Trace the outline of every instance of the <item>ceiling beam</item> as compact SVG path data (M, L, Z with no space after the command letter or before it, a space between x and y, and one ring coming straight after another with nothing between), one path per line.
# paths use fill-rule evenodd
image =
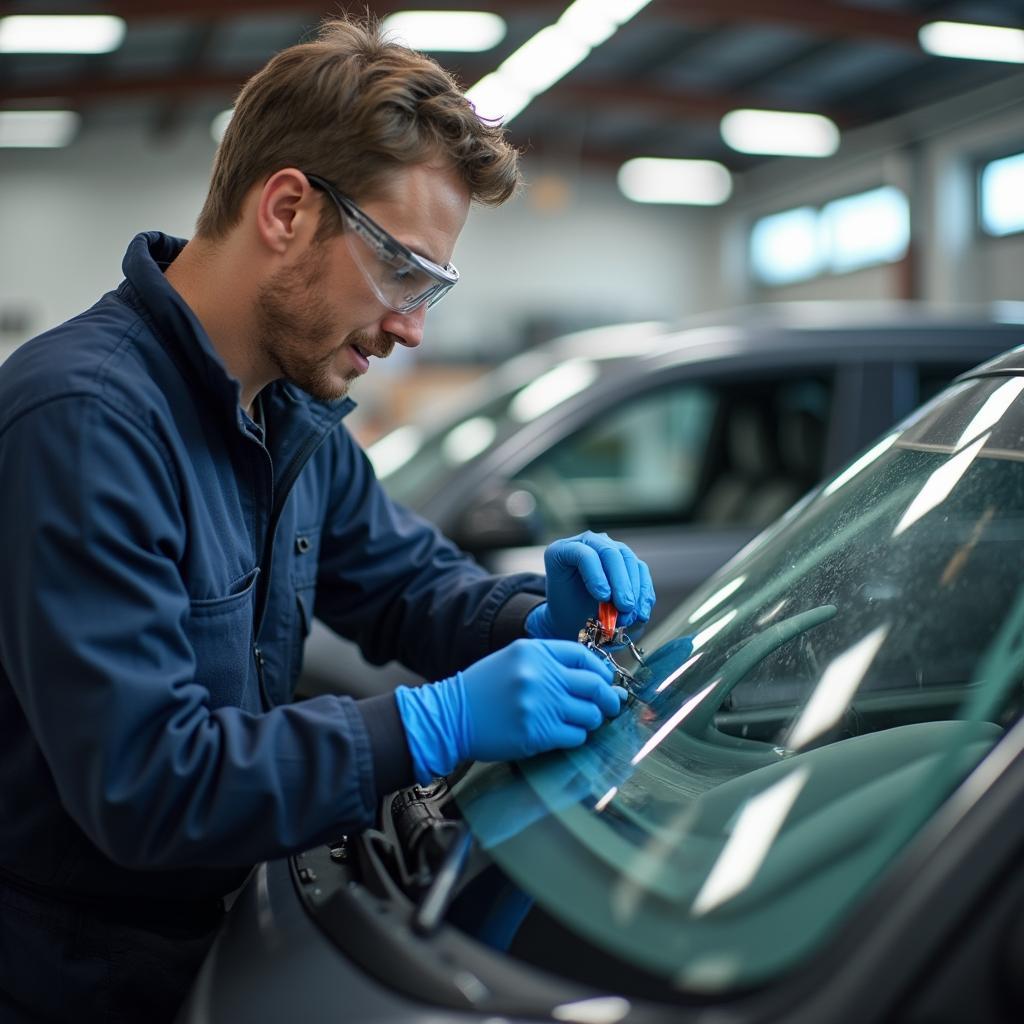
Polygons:
M0 83L0 104L18 103L54 99L61 99L73 107L84 106L100 100L148 97L178 99L207 94L236 94L246 78L237 74L190 73L185 74L144 77L118 78L79 77L21 86Z
M828 36L884 41L918 47L917 32L923 25L934 18L879 9L841 5L824 0L654 0L650 9L663 17L671 14L675 20L693 24L727 24L744 23L780 24Z
M690 24L774 23L827 35L879 40L917 46L917 30L931 18L874 8L860 8L819 0L653 0L646 12ZM92 8L89 13L117 14L129 21L198 17L219 18L258 14L312 14L321 18L341 9L340 5L324 0L127 0L109 0ZM520 12L550 11L552 20L569 4L566 0L445 0L445 9L487 9L510 17ZM15 14L84 14L81 4L58 0L27 12L23 5L0 1L0 17ZM351 5L354 13L365 9L382 17L396 8L385 0L364 0ZM402 8L437 8L437 0L402 0Z
M669 117L717 120L733 109L745 107L808 111L806 105L789 105L759 98L757 94L740 94L679 90L644 84L609 80L598 83L562 83L538 97L534 103L586 109L629 108L653 112ZM101 100L151 97L178 100L204 95L234 97L248 77L244 74L189 71L170 75L134 77L77 77L27 85L0 82L0 105L59 99L74 107L84 106ZM815 111L828 116L842 128L857 120L842 110L824 109ZM472 80L486 72L474 65L460 69L463 79Z
M798 104L768 100L755 94L678 90L643 84L606 81L605 82L563 83L538 97L534 102L540 104L603 109L616 108L640 109L679 118L718 120L731 111L742 108L766 109L820 113L832 119L840 128L849 127L852 119L845 111L830 109L810 109L806 103Z
M0 2L0 16L19 14L108 14L120 16L128 21L198 17L212 19L263 14L315 14L318 18L344 13L345 5L352 9L348 13L358 15L366 10L381 17L393 12L396 6L383 0L363 0L357 3L350 3L310 0L109 0L85 11L79 3L55 0L28 11L22 5ZM550 10L554 19L570 0L446 0L442 8L452 10L478 10L482 7L497 13L513 15L521 11ZM403 0L401 7L405 9L438 9L438 0Z

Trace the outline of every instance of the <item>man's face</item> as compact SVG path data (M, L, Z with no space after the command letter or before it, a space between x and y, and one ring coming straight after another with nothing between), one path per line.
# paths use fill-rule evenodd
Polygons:
M415 348L422 339L426 306L404 314L394 312L380 301L351 255L344 238L338 234L321 243L313 243L290 264L280 269L260 289L256 305L258 340L265 357L278 373L321 402L344 397L353 381L368 370L370 357L386 358L397 343ZM469 192L451 168L422 163L394 171L381 196L358 204L373 220L410 249L441 265L448 264L469 210Z

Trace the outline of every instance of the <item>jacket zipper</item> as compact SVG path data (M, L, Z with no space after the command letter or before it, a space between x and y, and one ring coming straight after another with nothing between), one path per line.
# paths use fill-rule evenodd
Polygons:
M272 504L262 556L259 562L261 589L257 583L258 605L254 617L253 650L261 699L264 711L276 707L267 688L264 668L265 658L258 643L269 600L274 543L277 525L285 502L299 474L315 452L331 433L331 427L308 440L302 449L289 465L277 488L273 486L273 471L271 465L271 486ZM269 451L261 444L270 462Z
M254 658L256 666L259 689L264 709L268 710L274 706L266 687L265 674L264 668L265 664L265 658L258 644L254 641L253 648Z

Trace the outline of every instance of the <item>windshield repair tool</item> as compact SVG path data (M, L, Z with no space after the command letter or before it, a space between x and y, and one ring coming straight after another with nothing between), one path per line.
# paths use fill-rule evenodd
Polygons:
M608 660L616 670L615 684L624 686L632 697L637 697L636 691L640 684L636 677L620 665L605 648L609 646L627 646L640 665L644 665L643 650L634 644L622 627L616 627L618 612L612 602L599 602L597 617L588 619L578 635L579 642Z

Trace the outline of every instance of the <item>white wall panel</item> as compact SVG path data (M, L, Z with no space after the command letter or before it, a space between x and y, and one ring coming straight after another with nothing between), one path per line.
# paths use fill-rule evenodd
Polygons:
M475 208L455 254L464 278L456 292L430 315L427 338L453 357L473 357L484 347L497 356L514 348L524 327L539 320L570 324L637 318L674 317L714 307L720 301L717 217L713 211L636 206L620 196L609 173L582 175L568 171L564 206L553 210L538 209L529 191L499 209ZM65 151L0 150L0 325L26 313L29 327L0 332L0 344L12 345L79 312L120 280L120 263L126 245L136 231L154 228L188 236L204 197L214 148L205 129L197 125L171 143L155 144L135 129L94 128ZM542 176L526 162L526 179ZM550 180L552 168L544 166L543 175Z

